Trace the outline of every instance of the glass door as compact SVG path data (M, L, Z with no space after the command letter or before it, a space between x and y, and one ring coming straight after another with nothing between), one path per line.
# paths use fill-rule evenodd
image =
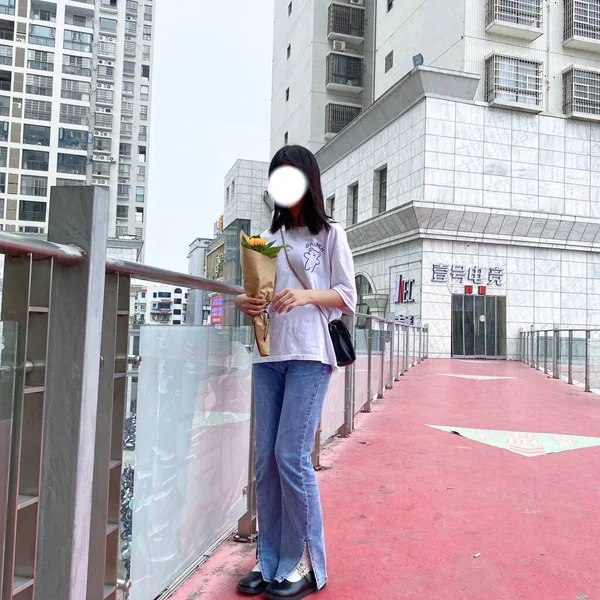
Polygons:
M477 358L502 359L506 357L506 297L462 295L452 295L452 356L458 358Z

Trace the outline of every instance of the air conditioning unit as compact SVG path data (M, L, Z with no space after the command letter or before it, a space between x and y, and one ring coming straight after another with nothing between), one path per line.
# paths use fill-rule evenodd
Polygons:
M116 162L116 159L114 157L110 157L109 160L109 162L114 163Z
M16 42L21 43L25 43L25 38L21 37L16 37L15 40Z
M350 4L360 6L364 6L364 0L350 0Z
M337 40L333 42L333 49L334 51L345 52L346 48L346 42Z

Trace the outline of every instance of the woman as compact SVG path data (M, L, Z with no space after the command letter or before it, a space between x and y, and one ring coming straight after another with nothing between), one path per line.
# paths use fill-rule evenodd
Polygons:
M317 482L311 460L313 445L331 375L336 366L336 359L326 322L339 318L342 313L353 314L357 302L352 255L343 228L326 215L318 165L313 154L301 146L286 146L277 152L270 165L269 174L283 165L294 166L303 172L309 182L306 194L296 205L289 208L275 206L271 229L263 235L267 240L292 246L279 254L273 302L268 307L261 301L243 295L236 297L236 306L252 319L268 309L270 317L270 357L254 357L253 377L256 424L256 472L259 531L257 566L237 584L240 592L253 595L264 592L267 598L297 600L324 587L327 582L322 512Z

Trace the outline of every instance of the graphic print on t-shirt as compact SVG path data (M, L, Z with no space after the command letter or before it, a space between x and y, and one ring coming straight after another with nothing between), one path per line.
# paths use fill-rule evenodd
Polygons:
M306 244L307 251L304 253L305 263L304 267L306 271L314 273L316 267L321 264L320 259L325 250L324 246L317 242L310 242Z

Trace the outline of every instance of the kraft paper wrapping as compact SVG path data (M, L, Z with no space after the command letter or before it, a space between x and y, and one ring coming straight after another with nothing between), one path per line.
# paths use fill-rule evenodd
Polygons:
M257 251L241 246L241 260L244 289L248 297L262 299L269 303L271 302L275 283L277 258L269 258ZM266 357L270 355L269 321L267 313L253 319L253 327L258 349L261 356Z

